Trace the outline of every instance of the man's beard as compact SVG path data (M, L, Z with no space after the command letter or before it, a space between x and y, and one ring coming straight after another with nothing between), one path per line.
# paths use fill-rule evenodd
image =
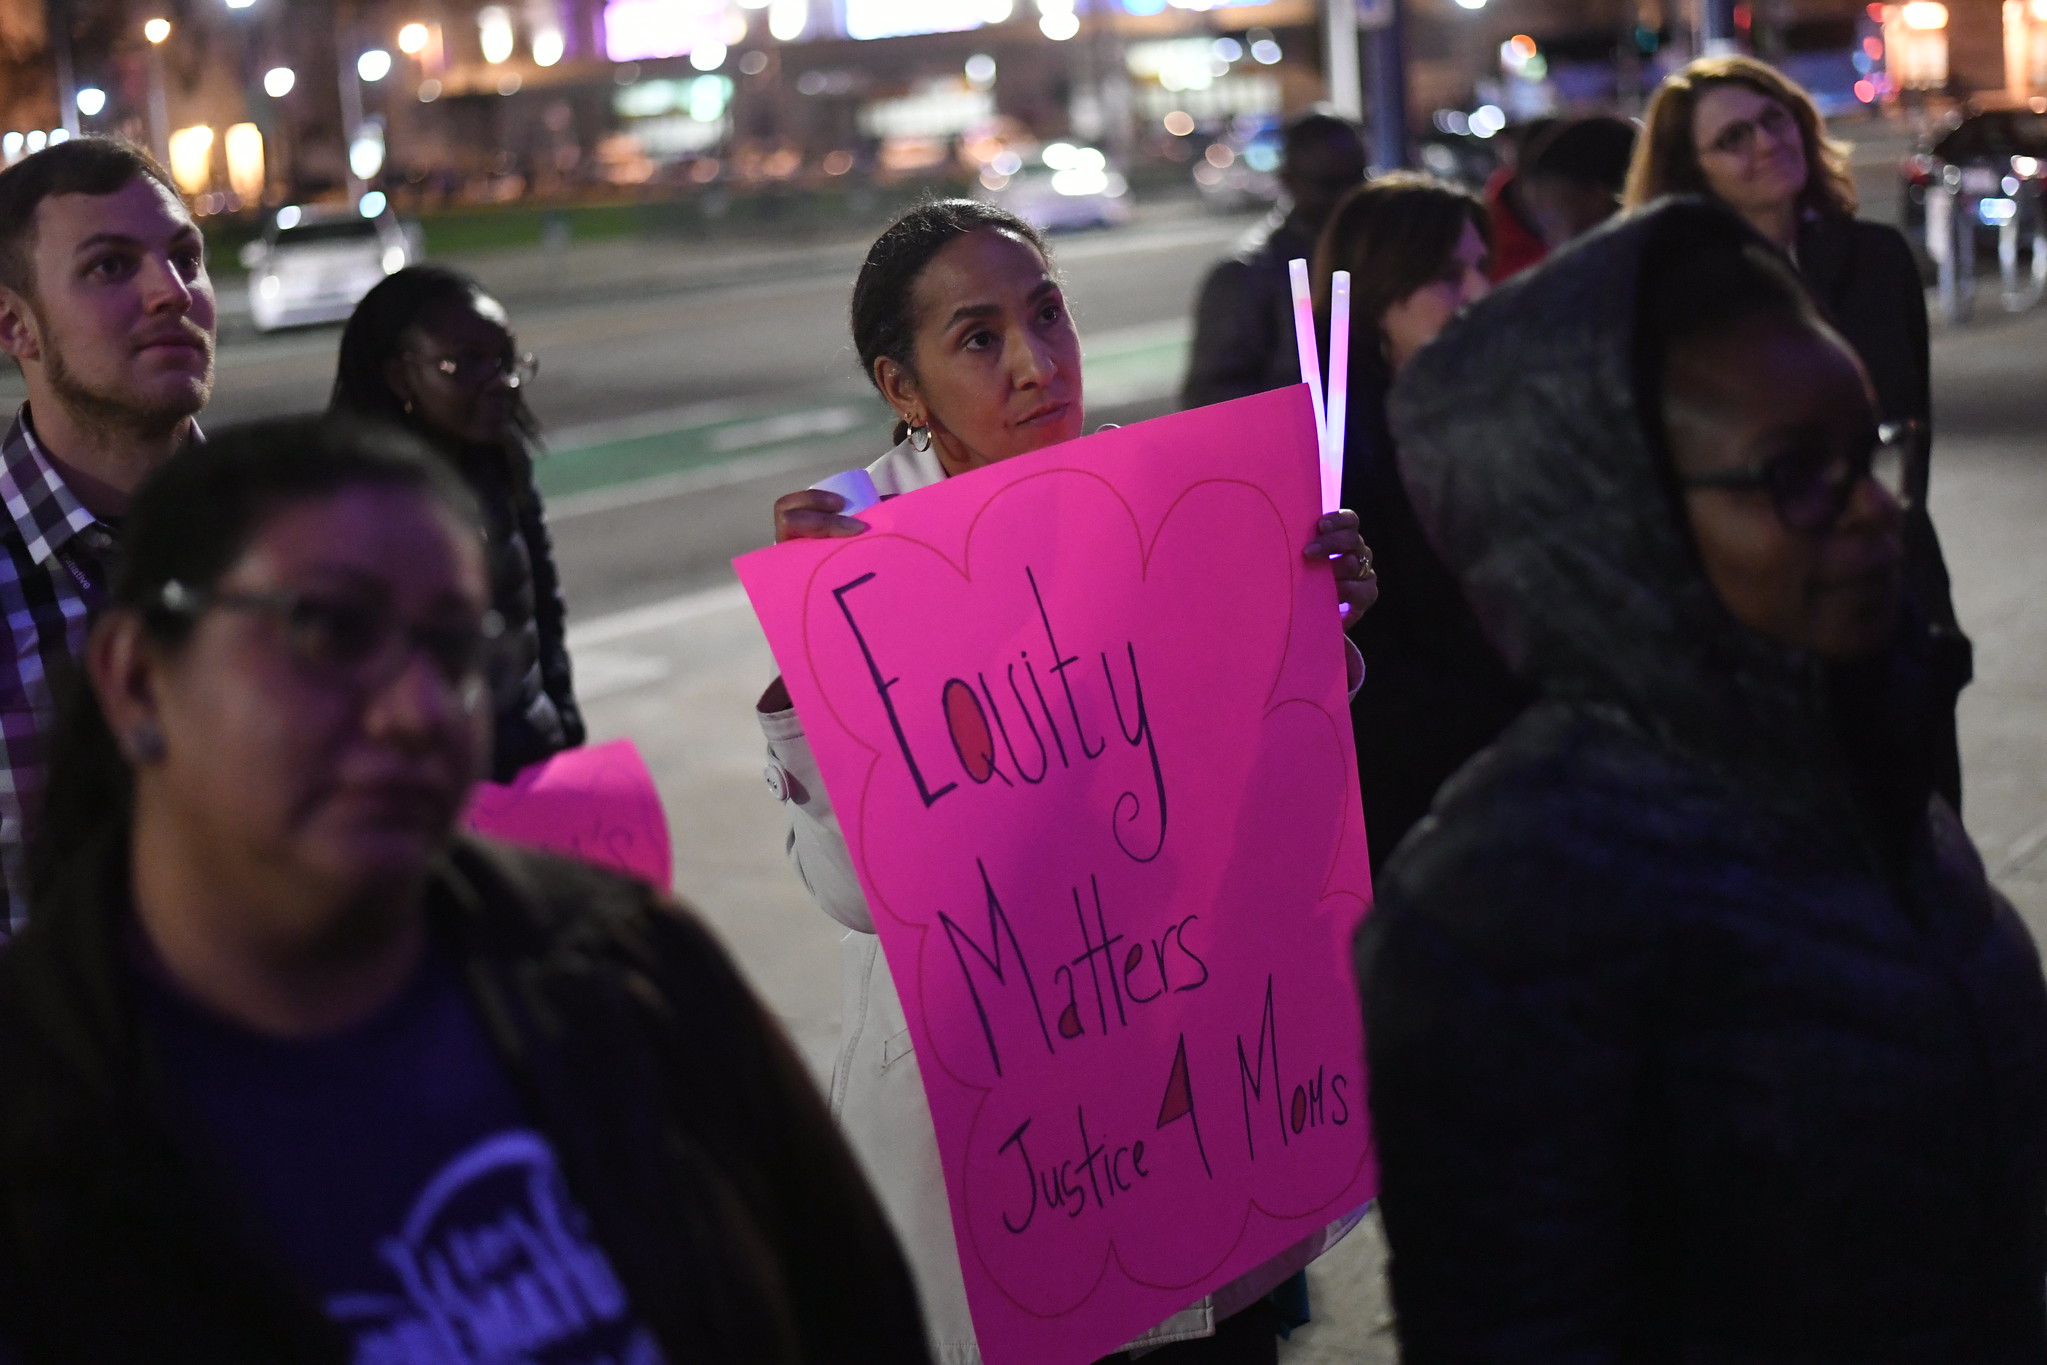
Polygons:
M42 329L45 376L55 396L82 426L131 434L144 438L166 437L203 408L210 397L212 367L199 383L197 394L163 399L146 399L117 389L97 387L77 374L65 360L65 350L54 330L45 323Z

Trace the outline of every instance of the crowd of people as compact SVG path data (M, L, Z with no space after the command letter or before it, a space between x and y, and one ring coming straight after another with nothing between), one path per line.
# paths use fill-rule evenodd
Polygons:
M1859 219L1843 156L1805 93L1759 61L1699 60L1659 88L1641 125L1601 115L1534 128L1482 196L1419 174L1368 175L1358 129L1313 113L1286 131L1283 207L1202 286L1183 403L1195 407L1299 382L1286 263L1306 257L1325 332L1336 271L1349 272L1352 346L1343 505L1299 534L1337 584L1376 902L1355 943L1398 1340L1408 1362L2047 1362L2047 986L2027 931L1987 880L1962 827L1954 707L1971 669L1925 498L1932 417L1924 293L1899 234ZM979 1362L916 1053L829 795L780 679L758 701L795 872L845 935L843 1042L829 1103L689 908L635 881L456 832L474 782L507 778L583 740L524 392L536 369L499 301L459 271L413 266L379 284L345 327L329 412L201 434L216 328L202 239L168 175L125 143L79 137L0 172L0 339L29 395L0 449L0 595L13 645L0 674L0 1360ZM869 476L887 498L1084 433L1081 343L1045 238L1000 208L948 199L907 210L873 243L851 292L852 350L898 424ZM1345 1219L1151 1328L1110 1359L1253 1365L1310 1313L1301 1271L1352 1225ZM807 488L775 502L776 540L863 533L840 494Z

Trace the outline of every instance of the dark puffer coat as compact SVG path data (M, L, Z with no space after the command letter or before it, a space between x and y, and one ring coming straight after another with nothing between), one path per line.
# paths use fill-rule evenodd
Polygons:
M1389 867L1358 945L1393 1289L1406 1364L1684 1362L1689 1365L2047 1360L2047 994L2033 945L1947 805L1923 781L1875 819L1870 768L1846 743L1825 669L1735 624L1704 579L1644 431L1633 384L1633 312L1645 243L1675 215L1718 211L1676 204L1612 227L1489 297L1417 358L1395 389L1391 414L1415 508L1504 658L1542 697L1452 781Z

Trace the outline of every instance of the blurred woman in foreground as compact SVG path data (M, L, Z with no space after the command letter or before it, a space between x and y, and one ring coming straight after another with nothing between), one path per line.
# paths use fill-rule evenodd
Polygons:
M1488 292L1489 217L1480 201L1442 181L1406 174L1382 177L1347 196L1324 230L1315 263L1315 290L1326 335L1333 272L1351 272L1352 348L1342 504L1358 510L1362 535L1373 548L1385 598L1353 632L1367 671L1351 708L1361 791L1374 871L1381 869L1407 831L1424 816L1441 783L1501 730L1524 703L1522 690L1507 673L1415 519L1402 477L1400 453L1386 424L1385 397L1397 374L1459 311Z
M1041 237L1025 223L1001 210L964 200L930 203L903 214L871 248L851 299L853 337L863 369L899 417L896 446L868 469L883 497L909 493L954 475L1083 435L1080 342ZM835 1111L872 1175L913 1262L937 1357L947 1365L971 1365L981 1357L968 1311L932 1123L900 1000L875 935L872 917L798 716L779 677L758 703L777 795L787 803L791 859L821 908L845 926L843 1049L834 1074ZM1319 1237L1169 1320L1131 1345L1162 1365L1184 1358L1218 1362L1272 1362L1279 1319L1263 1297L1325 1248ZM1303 555L1332 564L1352 623L1376 600L1371 559L1349 511L1321 517ZM776 502L776 539L859 534L866 524L841 514L843 500L835 493L806 489Z
M913 1293L895 1244L801 1065L696 917L638 882L455 835L455 823L488 752L488 670L497 641L476 504L440 461L392 434L297 419L226 432L172 461L141 489L126 520L121 562L53 759L48 803L31 862L36 917L0 959L0 1343L26 1361L328 1362L440 1358L889 1363L927 1359Z
M1391 403L1417 513L1505 659L1542 696L1452 782L1388 868L1358 943L1384 1215L1404 1358L1523 1365L1584 1361L2005 1363L2047 1357L2047 994L2036 949L1935 786L1942 700L1923 686L1928 629L1901 591L1900 430L1880 425L1861 365L1774 251L1724 209L1685 200L1624 220L1474 309L1404 374Z

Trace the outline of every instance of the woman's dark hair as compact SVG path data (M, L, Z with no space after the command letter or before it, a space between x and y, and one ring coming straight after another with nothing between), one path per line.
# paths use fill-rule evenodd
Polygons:
M1828 137L1821 116L1809 92L1770 65L1748 56L1731 55L1698 59L1668 76L1653 94L1645 118L1645 129L1636 146L1623 197L1623 208L1631 210L1672 194L1711 194L1699 161L1693 126L1699 98L1717 86L1734 86L1747 89L1781 104L1793 117L1799 130L1808 170L1807 184L1797 200L1801 209L1852 218L1858 203L1846 145Z
M369 420L409 428L438 445L440 438L404 408L403 401L392 389L386 372L389 361L402 353L407 333L431 312L446 306L469 307L488 293L474 277L451 267L430 264L406 267L383 279L366 294L346 323L341 339L336 379L330 402L330 409ZM521 392L516 396L513 422L529 440L537 438L538 426Z
M165 609L161 595L171 581L198 591L211 587L238 562L263 527L282 509L366 486L416 490L432 497L480 531L482 518L472 495L448 465L399 429L333 416L271 420L230 428L174 456L140 487L126 517L105 611L137 614L152 641L172 652L182 647L196 624L190 615ZM58 723L48 755L49 778L39 818L33 821L28 866L31 907L113 892L125 881L133 798L132 774L80 666L61 683Z
M884 356L910 370L916 327L914 291L917 280L939 251L955 239L981 229L997 229L1027 243L1049 262L1050 254L1042 235L1024 220L1000 208L968 198L926 202L907 210L891 223L871 246L857 276L850 303L851 334L862 371L879 392L875 362ZM893 441L901 442L907 430L899 421Z
M1393 173L1360 186L1341 201L1320 235L1313 270L1317 317L1328 319L1333 275L1338 269L1350 272L1352 316L1375 333L1387 310L1443 276L1450 268L1465 225L1471 225L1490 249L1492 238L1489 215L1480 199L1446 182L1416 173ZM1353 342L1353 357L1373 355L1374 348Z

